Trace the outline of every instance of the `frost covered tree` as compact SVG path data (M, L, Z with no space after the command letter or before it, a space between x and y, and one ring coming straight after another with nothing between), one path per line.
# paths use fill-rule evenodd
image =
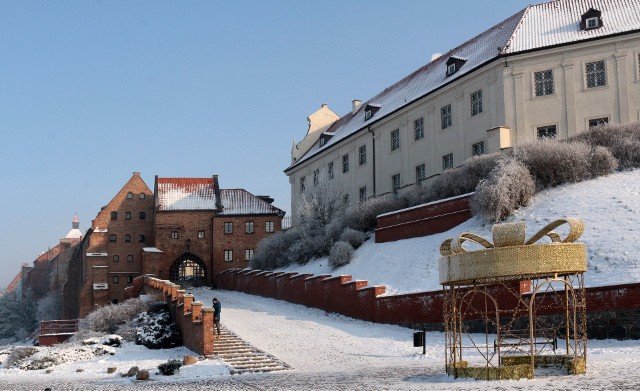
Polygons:
M11 293L6 293L0 296L0 339L11 339L24 340L34 331L37 325L35 317L35 304L31 297L30 291L26 291L23 299L22 290L18 289Z

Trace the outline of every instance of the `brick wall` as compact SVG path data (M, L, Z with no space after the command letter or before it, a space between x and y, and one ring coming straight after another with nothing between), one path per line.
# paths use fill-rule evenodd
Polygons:
M378 216L377 221L377 227L375 231L375 239L376 243L380 243L429 235L436 233L444 232L454 227L471 218L469 202L473 193L463 195L443 200L433 202L397 211Z
M425 327L432 330L442 330L444 291L423 292L397 295L384 295L386 289L382 286L367 286L367 282L362 280L353 281L351 276L339 276L286 273L273 273L254 270L232 269L219 274L216 278L220 289L239 291L282 300L341 314L355 318L380 323L396 324L411 327ZM586 288L586 297L588 316L588 334L598 338L640 338L640 283L610 286ZM491 295L498 298L502 311L510 311L523 310L519 306L519 295L529 296L530 286L528 280L503 287L490 287ZM479 294L474 300L484 300ZM558 311L565 310L558 307Z

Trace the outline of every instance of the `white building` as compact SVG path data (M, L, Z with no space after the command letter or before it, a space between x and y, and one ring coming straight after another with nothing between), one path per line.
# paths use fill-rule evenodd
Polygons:
M303 140L293 145L291 165L285 170L291 185L292 215L295 220L297 201L302 193L318 183L320 176L345 194L345 202L353 203L368 197L401 191L438 175L445 169L458 166L473 155L495 152L529 140L544 137L566 138L602 122L623 124L640 120L640 0L559 0L530 6L420 68L364 103L354 100L351 112L340 118L325 105L308 117L309 129Z

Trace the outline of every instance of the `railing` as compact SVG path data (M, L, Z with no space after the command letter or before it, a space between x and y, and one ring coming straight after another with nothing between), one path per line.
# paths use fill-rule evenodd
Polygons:
M72 334L78 331L78 319L74 319L72 320L44 320L40 322L40 336L44 335L61 334Z

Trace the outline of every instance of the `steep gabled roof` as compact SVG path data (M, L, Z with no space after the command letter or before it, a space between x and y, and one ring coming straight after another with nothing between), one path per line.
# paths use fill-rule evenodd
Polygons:
M530 6L499 23L482 33L430 62L365 102L355 114L349 113L337 120L326 132L334 135L320 146L318 141L292 165L285 172L353 134L366 129L370 125L377 122L396 111L487 64L502 57L535 50L640 30L640 0L559 0ZM581 15L591 8L602 11L603 27L583 32L580 27ZM467 60L455 73L447 77L446 72L446 62L453 57ZM381 106L376 115L365 121L364 107L375 102Z
M218 202L215 192L216 180L215 176L210 178L157 178L157 210L161 211L194 210L216 210Z
M220 215L241 215L245 214L254 215L284 215L285 212L269 203L259 197L254 195L243 189L221 189L221 195L223 208Z

